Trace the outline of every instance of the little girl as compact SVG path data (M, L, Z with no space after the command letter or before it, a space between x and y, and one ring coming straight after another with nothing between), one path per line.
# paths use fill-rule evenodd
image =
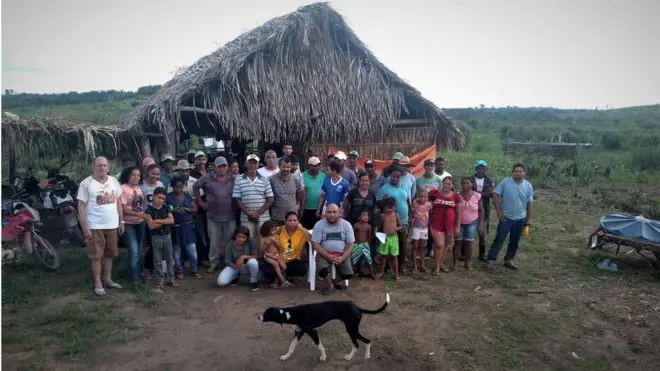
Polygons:
M415 201L413 205L414 217L412 232L413 256L413 266L412 273L414 274L418 272L418 265L417 260L420 259L420 264L419 271L426 272L424 261L426 246L428 238L429 216L432 205L428 200L428 190L425 188L419 188Z
M261 240L261 249L264 254L264 260L273 267L278 280L271 285L272 288L285 288L290 286L293 284L285 279L284 272L286 272L287 267L280 255L280 247L278 233L279 233L279 229L276 223L270 220L265 222L264 222L260 230Z

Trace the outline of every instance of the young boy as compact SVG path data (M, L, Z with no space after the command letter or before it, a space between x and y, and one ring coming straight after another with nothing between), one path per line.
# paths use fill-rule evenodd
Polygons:
M413 214L414 216L412 230L413 258L413 266L412 273L414 274L418 273L418 266L417 259L420 258L420 264L419 271L426 272L424 261L427 240L428 238L429 216L432 205L428 200L428 190L425 188L420 188L417 193L417 196L413 205Z
M387 258L390 257L390 263L393 267L393 273L396 280L400 280L399 271L399 263L398 259L399 251L399 245L398 232L402 230L403 226L399 214L394 211L396 201L391 196L383 200L381 204L383 211L381 215L381 224L380 228L386 236L386 241L379 246L379 253L383 258L381 266L381 271L377 276L377 280L384 275L385 268L387 264Z
M166 191L164 187L159 187L154 190L152 205L148 207L146 212L147 216L147 225L151 232L151 244L153 252L153 257L154 271L159 283L155 288L158 293L164 288L165 281L173 287L178 287L179 285L174 278L174 265L175 265L172 242L170 234L170 225L174 225L174 219L173 215L165 203L166 197ZM164 273L162 263L163 259L166 263L166 270Z
M373 271L372 263L371 248L369 244L372 236L372 229L369 220L369 214L368 210L363 210L360 214L358 220L354 225L355 243L351 255L351 263L355 266L355 270L361 274L362 274L359 265L363 258L368 267L370 277L375 279L376 278Z

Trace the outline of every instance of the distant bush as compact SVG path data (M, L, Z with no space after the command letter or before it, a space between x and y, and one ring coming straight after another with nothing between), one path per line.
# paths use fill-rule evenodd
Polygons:
M632 167L638 168L641 170L660 170L660 147L656 146L640 147L633 149L631 163Z

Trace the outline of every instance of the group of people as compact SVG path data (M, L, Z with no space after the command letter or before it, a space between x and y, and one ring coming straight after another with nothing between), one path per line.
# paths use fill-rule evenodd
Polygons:
M525 166L514 164L512 176L496 185L487 175L487 162L476 161L474 176L461 178L459 186L444 168L444 158L424 160L424 174L417 178L410 172L414 166L400 151L394 154L391 165L378 174L374 160L364 160L364 169L358 168L359 152L338 152L323 159L311 156L303 173L291 144L284 144L282 157L267 150L263 167L259 167L260 159L255 153L246 157L242 175L239 162L230 162L224 157L215 157L213 169L207 169L207 155L202 151L195 153L193 167L184 159L176 161L172 155L164 155L160 164L147 156L138 167L131 156L122 157L122 170L116 177L108 176L108 160L100 156L94 162L94 174L81 182L78 195L81 224L92 263L95 294L106 295L106 289L121 288L110 276L119 236L128 249L131 280L137 282L156 277L156 290L163 290L167 284L176 288L188 267L192 277L202 278L198 267L206 265L209 275L225 263L217 278L218 286L235 285L241 275L249 275L250 291L259 290L260 274L275 288L291 287L294 278L313 273L325 281L324 294L346 289L343 282L358 273L380 279L388 267L397 281L410 264L412 274L427 271L426 256L434 259L433 274L450 271L444 265L447 250L452 250L451 269L456 269L462 260L466 269L471 269L473 241L479 240L479 259L488 263L496 260L505 240L510 236L504 266L517 270L514 259L523 230L531 224L533 188L525 179ZM499 220L496 236L487 254L486 248L491 199ZM316 259L317 272L308 272L309 259ZM373 268L374 261L381 266L377 273ZM312 257L306 247L311 243Z

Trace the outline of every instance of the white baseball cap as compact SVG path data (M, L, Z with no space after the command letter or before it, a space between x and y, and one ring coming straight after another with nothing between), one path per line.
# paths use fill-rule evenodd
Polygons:
M308 160L308 165L316 166L317 165L321 163L320 159L319 158L314 156L315 157L310 157Z
M255 154L251 154L247 156L246 161L246 162L252 160L256 161L257 162L261 161L260 160L260 158Z
M342 160L347 160L347 156L344 152L340 151L335 154L335 158Z

